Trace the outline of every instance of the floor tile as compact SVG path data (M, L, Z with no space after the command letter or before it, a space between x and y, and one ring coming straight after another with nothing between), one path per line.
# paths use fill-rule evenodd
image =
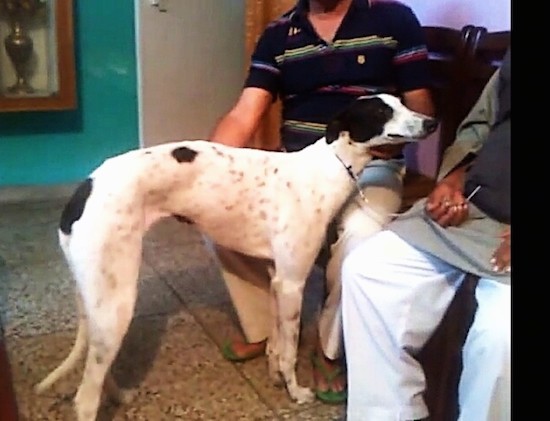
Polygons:
M0 308L6 336L26 336L47 333L75 328L75 309L74 284L64 263L56 259L47 262L35 263L11 269L4 273L0 285Z
M2 227L0 230L0 258L4 264L10 267L23 266L63 259L61 250L59 246L58 239L57 229L52 223L46 223L42 224L35 224L27 226L16 226Z
M20 227L34 225L40 225L47 224L56 227L60 218L64 206L67 200L55 200L53 201L45 201L14 203L2 203L0 207L0 227Z
M280 416L280 420L297 421L345 421L345 405L328 405L318 404L309 409L301 411L291 412Z
M133 403L116 407L106 402L102 407L102 419L127 420L177 419L188 420L215 420L219 419L238 420L265 420L276 419L275 414L258 396L249 385L246 378L239 374L234 365L224 360L190 315L183 312L175 316L169 317L154 316L137 318L133 322L114 367L114 373L120 385L136 389ZM72 340L67 332L60 333L21 339L15 338L8 341L8 349L14 369L14 375L21 413L28 419L68 419L71 415L71 400L78 384L82 366L43 396L36 397L31 388L68 353Z
M0 271L0 311L7 336L15 335L26 336L72 329L76 328L76 308L74 294L75 284L65 263L57 258L45 263L37 263L8 270ZM181 302L166 283L158 277L151 267L143 263L140 274L135 315L165 314L173 312L182 307Z

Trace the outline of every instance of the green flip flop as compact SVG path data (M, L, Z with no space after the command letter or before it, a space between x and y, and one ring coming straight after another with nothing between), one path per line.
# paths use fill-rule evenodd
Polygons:
M341 367L338 367L330 372L326 368L322 363L319 356L315 351L311 355L311 360L313 367L317 372L321 374L329 386L331 385L332 381L340 375L341 375L343 371ZM347 399L347 390L338 391L334 391L330 390L325 391L315 390L315 394L317 398L324 403L331 404L339 404L344 403Z
M265 348L252 351L243 355L237 355L233 348L233 343L227 339L223 344L221 350L223 356L227 360L234 362L242 362L254 359L259 357L265 353Z

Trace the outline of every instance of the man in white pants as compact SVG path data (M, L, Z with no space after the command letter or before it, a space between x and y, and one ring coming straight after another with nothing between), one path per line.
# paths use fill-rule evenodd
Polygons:
M510 157L510 50L499 69L487 84L479 100L459 128L456 141L445 153L438 184L431 194L389 225L387 229L372 236L356 247L344 260L342 272L342 305L345 349L348 368L348 396L347 421L424 420L429 414L423 399L426 384L423 370L414 357L425 344L438 325L466 274L471 273L481 276L475 293L478 307L463 349L463 370L459 385L459 421L509 420L511 416L511 362Z

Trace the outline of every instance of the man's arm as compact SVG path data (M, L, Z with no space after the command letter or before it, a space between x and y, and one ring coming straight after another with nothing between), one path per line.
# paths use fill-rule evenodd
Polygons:
M450 226L458 226L468 218L468 203L464 196L464 183L467 171L475 158L478 151L487 137L490 125L494 119L494 111L496 107L497 75L498 72L490 79L475 105L459 127L455 141L445 153L438 178L438 183L426 200L426 211L431 218L443 227Z
M430 116L435 116L435 109L429 89L424 88L408 91L403 93L403 102L405 106L414 111Z
M449 174L455 168L464 164L464 160L476 154L488 136L489 130L494 121L497 107L496 103L497 99L498 81L499 70L497 70L487 83L476 103L462 122L458 128L455 140L447 149L444 153L442 163L437 180L441 180Z
M249 145L252 137L258 128L262 118L270 107L272 101L272 97L271 93L261 88L247 87L242 92L237 102L229 112L219 121L209 137L212 141L235 147L244 147Z

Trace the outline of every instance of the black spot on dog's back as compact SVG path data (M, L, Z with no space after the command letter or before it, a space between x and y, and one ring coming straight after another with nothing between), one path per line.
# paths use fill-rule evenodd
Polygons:
M60 222L60 229L64 234L69 235L71 232L73 223L81 218L87 201L91 193L93 185L92 179L88 178L78 186L73 195L63 210Z
M188 163L193 161L198 153L198 152L190 148L184 146L175 149L172 151L172 155L176 160L176 161L180 163L184 162Z

